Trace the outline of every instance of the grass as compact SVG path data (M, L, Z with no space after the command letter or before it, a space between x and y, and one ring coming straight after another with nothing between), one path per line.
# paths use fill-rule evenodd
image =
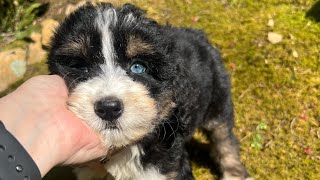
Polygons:
M236 125L235 132L239 138L241 145L241 159L255 179L317 179L320 171L320 88L320 23L307 12L312 8L312 12L319 12L314 4L320 4L314 0L298 0L294 1L288 0L263 0L259 1L249 0L218 0L214 1L198 0L163 0L151 1L134 0L134 3L147 10L149 15L163 24L171 24L177 26L185 26L203 29L208 35L210 40L220 48L225 64L231 75L233 87L232 89L236 115ZM193 172L196 178L202 180L214 178L213 172L215 168L209 163L206 154L206 138L201 132L197 132L193 144L198 147L191 150ZM283 35L283 41L277 44L271 44L267 39L268 32L275 32ZM270 18L276 23L271 27L267 25Z

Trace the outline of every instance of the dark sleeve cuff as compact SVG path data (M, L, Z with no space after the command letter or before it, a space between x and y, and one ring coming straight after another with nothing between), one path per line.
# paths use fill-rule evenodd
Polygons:
M0 180L41 180L41 175L39 170L37 166L29 154L19 142L11 133L7 131L4 125L0 119Z

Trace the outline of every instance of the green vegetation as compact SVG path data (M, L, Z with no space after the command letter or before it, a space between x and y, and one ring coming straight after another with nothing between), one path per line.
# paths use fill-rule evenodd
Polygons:
M14 36L14 39L23 39L29 37L29 36L33 30L34 32L34 26L33 28L32 24L36 18L40 15L45 12L48 6L45 4L38 3L33 0L0 0L0 10L1 8L0 15L0 33L8 33L2 35L9 36Z
M241 144L241 158L251 174L256 179L318 179L320 170L320 46L320 23L316 21L320 18L319 1L313 0L262 0L258 1L250 0L217 0L213 1L197 0L135 0L134 3L147 10L149 15L163 24L171 24L177 26L185 26L203 29L208 35L210 40L220 48L225 64L231 75L233 86L232 91L236 114L236 125L235 132L238 136ZM197 132L194 140L191 144L191 157L195 178L203 180L213 178L214 167L208 160L206 149L207 142L205 136L202 132ZM279 44L273 44L269 42L267 36L270 31L283 35L283 39ZM267 23L271 20L275 22L273 26Z

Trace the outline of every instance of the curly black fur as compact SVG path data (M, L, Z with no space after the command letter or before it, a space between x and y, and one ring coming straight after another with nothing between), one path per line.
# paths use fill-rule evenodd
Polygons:
M115 8L110 4L99 4L98 8L107 9L114 8L117 15L117 23L110 27L114 40L113 44L115 51L117 64L126 71L130 65L126 52L130 36L140 37L146 44L152 45L152 52L137 55L131 59L143 62L148 68L145 74L141 75L134 74L128 71L127 73L130 78L145 85L150 92L150 96L154 98L160 108L166 107L165 101L173 101L176 107L166 110L168 114L164 116L152 132L136 142L144 153L140 160L144 168L152 165L158 168L161 174L173 179L193 179L192 173L185 145L191 138L196 128L202 128L208 131L211 141L213 159L219 162L223 177L236 177L244 180L249 176L239 159L238 145L232 132L234 115L230 89L230 79L221 59L219 51L209 43L204 32L200 30L159 25L154 20L144 17L146 12L128 3L120 8ZM101 35L94 24L97 13L97 7L90 4L86 4L66 19L57 30L52 42L52 46L48 62L50 71L54 74L58 74L64 77L71 90L80 83L96 76L101 72L98 65L103 63ZM88 39L89 45L83 47L78 51L73 52L72 47L61 49L65 44L81 35ZM126 22L126 18L131 13L135 19L135 23ZM89 73L83 73L83 68L89 69Z

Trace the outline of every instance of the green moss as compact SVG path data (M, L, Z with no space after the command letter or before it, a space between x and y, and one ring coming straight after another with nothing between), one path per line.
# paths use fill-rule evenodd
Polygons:
M163 24L171 24L177 26L185 26L203 29L208 35L210 40L220 48L225 63L230 72L233 86L232 90L236 116L236 125L235 132L238 136L241 144L241 158L251 174L257 179L317 179L320 171L319 161L320 149L320 129L319 125L320 119L320 45L320 24L305 15L311 8L318 13L315 0L280 1L276 0L220 0L214 1L192 0L178 0L174 1L162 0L152 1L135 0L134 3L148 10L149 16L154 18ZM207 149L208 142L204 134L198 131L191 143L190 154L192 160L193 172L197 179L213 179L216 168L209 160ZM277 44L271 44L267 39L268 32L276 32L283 35L283 41ZM261 122L265 123L268 128L256 131ZM268 19L273 19L275 24L273 27L267 26ZM312 150L311 155L304 152L308 147ZM259 148L251 145L258 142ZM298 53L298 57L294 57L293 52Z

